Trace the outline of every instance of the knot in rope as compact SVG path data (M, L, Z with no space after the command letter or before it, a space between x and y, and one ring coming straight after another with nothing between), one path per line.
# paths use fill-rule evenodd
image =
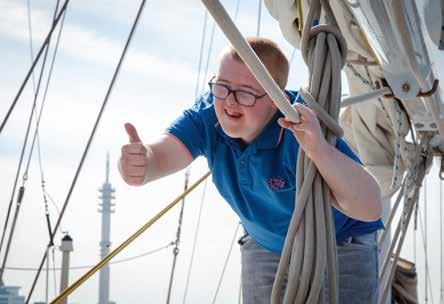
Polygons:
M327 39L334 39L338 42L339 50L341 57L341 70L346 63L347 51L348 47L345 39L337 26L329 25L321 24L323 25L318 25L310 27L305 26L302 38L301 45L301 52L305 63L308 67L312 64L309 60L309 54L310 46L309 44L312 39L317 37L319 34L323 33L327 35Z

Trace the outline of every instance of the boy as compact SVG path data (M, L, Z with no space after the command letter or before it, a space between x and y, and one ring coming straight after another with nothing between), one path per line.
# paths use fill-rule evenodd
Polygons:
M295 170L299 145L316 165L320 173L331 188L336 237L338 244L340 303L376 303L378 266L375 232L383 226L380 220L381 205L380 190L374 179L359 163L359 159L341 139L337 140L336 148L328 144L322 135L319 122L313 111L302 104L294 92L286 91L287 96L301 116L301 122L296 125L286 120L231 46L221 53L217 75L209 82L210 92L203 95L194 106L187 110L170 126L159 140L148 145L142 144L134 127L130 124L125 125L131 143L123 146L119 167L122 177L128 184L138 186L185 168L196 158L201 155L206 157L215 184L220 193L239 216L247 235L241 238L243 304L269 303L274 278L295 203ZM284 90L287 82L289 67L288 61L275 42L261 38L247 38L250 45L263 62L279 86Z

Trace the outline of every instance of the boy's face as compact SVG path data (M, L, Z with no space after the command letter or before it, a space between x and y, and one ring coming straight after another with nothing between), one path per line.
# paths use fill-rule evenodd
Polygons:
M215 97L214 107L219 122L223 130L229 137L241 139L244 143L249 144L257 137L276 112L276 107L268 95L258 99L253 107L246 107L237 103L232 93L224 101ZM227 86L234 90L239 89L257 95L262 95L266 93L244 63L236 60L231 55L225 55L220 64L218 72L214 81Z

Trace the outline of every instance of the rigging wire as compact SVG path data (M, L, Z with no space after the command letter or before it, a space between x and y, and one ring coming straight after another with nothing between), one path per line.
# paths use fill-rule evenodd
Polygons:
M209 44L207 57L206 61L205 68L204 76L202 80L201 93L203 94L206 88L206 81L208 74L209 64L212 52L213 45L215 32L216 24L216 23L214 20L213 23L211 31L210 40Z
M28 27L30 51L30 57L31 61L30 63L32 64L34 59L33 50L32 28L31 10L30 5L30 0L27 0L27 5L28 23ZM33 71L32 76L32 81L34 93L36 91L35 84L35 76Z
M185 197L183 197L181 202L181 206L178 223L178 226L176 234L175 246L173 250L173 262L170 277L166 303L170 303L170 300L175 271L176 261L177 263L177 257L179 253L179 248L181 233L182 224L184 208L185 204ZM185 192L188 188L190 171L190 166L189 166L186 171L185 175L184 190Z
M240 276L239 290L238 295L238 304L241 304L242 302L242 277Z
M289 66L291 67L293 61L295 56L296 51L296 47L295 49L294 47L290 57Z
M186 282L184 294L182 303L185 304L188 290L191 273L192 268L194 260L194 257L196 249L197 240L201 219L201 217L203 206L205 199L207 187L207 180L205 180L204 186L201 199L200 206L198 214L198 218L196 227L193 240L193 243L191 255Z
M202 64L203 52L205 41L207 24L208 16L208 12L209 11L205 10L204 21L203 27L202 34L201 42L199 59L198 68L197 78L196 82L195 93L195 99L197 103L197 99L199 92L200 75L201 69Z
M48 39L48 44L46 45L44 57L42 64L38 81L37 87L34 93L34 99L32 109L29 117L25 136L20 157L10 201L7 213L0 243L0 252L3 246L7 229L14 199L14 195L16 191L18 182L18 177L20 173L28 140L30 130L37 103L37 100L41 85L46 64L47 57L50 45L50 39ZM22 186L20 187L19 194L17 198L16 206L7 242L2 265L0 272L0 285L3 281L4 269L8 260L10 248L13 238L17 221L25 191L25 184L27 180L30 161L32 154L32 147L29 154L29 158L26 170L23 175ZM53 27L56 23L56 19L59 2L58 0L55 9L53 19ZM33 146L36 138L34 136Z
M117 66L106 94L97 118L92 131L89 138L73 180L69 190L65 201L52 233L52 236L54 236L60 224L62 218L66 209L73 191L87 155L93 139L97 129L105 108L107 104L116 80L129 46L146 2L146 0L142 0L136 17L125 45ZM35 277L28 295L26 302L28 304L34 290L46 257L46 251L45 251L38 270ZM70 0L66 0L67 2Z
M424 290L427 295L430 291L430 297L432 304L434 303L434 300L431 285L431 277L429 267L428 259L426 253L427 252L426 243L427 234L425 233L421 215L421 210L419 210L419 221L421 233L420 235L421 235L423 242L423 248L425 255L425 285L427 289ZM425 297L425 302L428 301L428 295L426 299Z
M60 213L60 209L55 201L45 188L44 192L47 198L49 198L49 201L52 202L52 203L56 210L59 216L60 216L61 212ZM63 233L63 231L67 231L63 229L61 224L60 223L59 228L60 233Z
M427 216L428 212L427 211L428 204L427 203L427 175L424 180L424 228L425 236L424 234L422 235L423 239L425 259L425 271L426 275L429 275L428 264L428 251L427 236L428 238L427 231L427 223L428 225ZM425 283L425 303L427 304L428 302L428 279L426 276ZM421 231L422 229L422 220L420 216Z
M48 303L49 295L49 254L48 257L46 260L46 273L45 296L45 303ZM46 249L49 250L49 249L50 248Z
M53 245L52 247L52 256L53 268L53 272L54 288L54 298L57 294L57 289L58 291L57 284L56 274L55 267L56 269L55 256L55 249Z
M120 260L111 261L106 264L118 264L131 261L134 260L144 257L168 248L174 245L174 241L172 241L166 245L157 248L150 251L139 254L126 258L118 259ZM5 269L16 271L35 271L39 268L22 267L8 267ZM69 270L78 270L89 269L95 265L93 264L89 264L91 265L85 265L79 266L69 267ZM51 271L59 271L63 269L59 267L53 267L48 270Z
M238 18L239 9L240 5L240 0L237 0L235 10L234 21L236 22Z
M240 225L240 222L238 222L236 227L235 232L232 239L228 253L225 261L221 275L219 279L218 283L214 297L212 301L212 304L214 304L217 298L218 293L224 276L225 272L229 259L230 258L234 243L236 239Z
M443 285L443 244L442 246L443 240L443 190L443 182L440 178L439 183L439 196L440 202L439 200L440 208L440 258L440 304L443 304L443 290L444 292Z
M260 35L261 18L262 12L262 0L258 0L258 10L257 23L257 27L256 36L259 37Z
M53 23L50 30L47 35L33 63L19 89L12 103L7 112L7 113L0 126L0 135L5 126L21 95L33 71L43 52L49 44L50 39L54 30L58 23L61 17L64 13L70 0L65 0L65 1L57 16L56 20Z
M414 219L413 236L413 246L414 263L416 266L417 262L417 217L419 205L418 203L415 207L414 215Z

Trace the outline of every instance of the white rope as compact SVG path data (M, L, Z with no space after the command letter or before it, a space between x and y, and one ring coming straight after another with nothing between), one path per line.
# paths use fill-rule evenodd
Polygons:
M393 164L392 179L390 187L392 189L397 189L399 186L399 178L401 155L401 144L403 152L407 154L407 148L405 143L402 139L401 134L401 130L403 127L402 115L400 107L397 101L393 99L391 103L392 110L396 113L396 120L390 115L383 102L382 98L378 97L378 100L383 110L395 133L395 152ZM364 66L365 71L370 82L372 88L375 89L370 72L368 66ZM408 156L406 154L406 159Z
M341 107L345 107L353 105L367 101L376 99L391 93L391 89L388 87L383 87L383 88L375 90L371 92L356 96L345 98L341 101Z
M388 114L390 113L385 106L383 101L381 97L377 97L380 104L387 119L390 123L395 134L395 151L393 165L393 169L391 185L391 189L397 189L400 185L399 177L401 157L404 153L404 159L408 159L408 151L407 146L401 135L401 131L404 127L402 116L402 111L398 103L394 98L389 104L395 114L395 118ZM365 71L368 79L367 79L358 72L354 66L347 62L347 67L351 70L354 76L361 80L361 82L367 86L372 90L375 91L376 87L372 79L371 75L369 71L368 66L364 66Z
M402 117L402 112L398 103L395 99L392 105L394 109L395 110L397 123L394 129L395 131L395 143L394 168L392 178L391 187L392 189L396 189L399 185L398 184L398 176L400 168L401 156L401 139L402 141L401 131L399 131L403 128Z

